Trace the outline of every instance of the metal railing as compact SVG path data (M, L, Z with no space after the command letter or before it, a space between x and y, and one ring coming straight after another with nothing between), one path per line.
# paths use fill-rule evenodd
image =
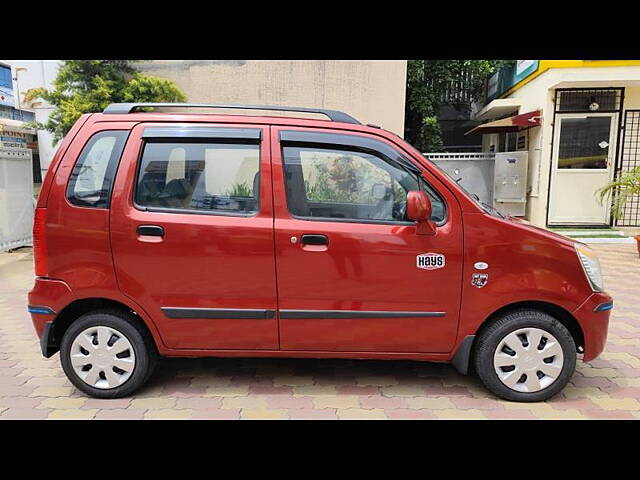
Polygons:
M495 160L495 153L481 152L460 152L458 153L423 153L423 155L432 160Z

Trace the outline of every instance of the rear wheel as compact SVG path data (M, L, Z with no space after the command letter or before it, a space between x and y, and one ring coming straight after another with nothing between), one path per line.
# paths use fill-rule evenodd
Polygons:
M475 368L484 385L493 393L506 400L528 402L543 401L560 392L566 385L575 371L576 359L576 349L574 340L566 327L553 317L543 312L532 310L519 310L507 314L496 320L480 333L474 356Z
M99 398L116 398L128 395L145 383L152 373L155 365L155 352L145 332L135 325L135 319L121 311L98 311L85 314L77 320L68 328L63 337L60 352L62 367L69 380L80 390L91 396Z

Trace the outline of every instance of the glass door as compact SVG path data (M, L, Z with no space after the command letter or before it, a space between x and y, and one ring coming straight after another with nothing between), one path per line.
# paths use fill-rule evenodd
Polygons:
M611 179L614 165L615 145L615 114L592 114L590 115L557 115L556 120L557 134L555 140L552 159L553 163L549 208L549 224L564 225L609 225L609 208L607 204L601 206L596 197L596 191Z

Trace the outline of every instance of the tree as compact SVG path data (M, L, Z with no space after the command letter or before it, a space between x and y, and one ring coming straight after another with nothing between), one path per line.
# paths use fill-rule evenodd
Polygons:
M111 103L126 102L186 102L186 96L171 81L150 76L137 72L134 66L135 61L121 60L69 60L62 63L54 83L54 89L37 88L28 90L25 95L25 102L33 102L41 98L51 104L54 108L46 123L33 123L31 127L48 130L53 133L55 143L63 138L80 116L85 113L100 112Z
M441 131L437 116L441 106L448 104L457 107L470 107L473 102L480 100L483 93L486 79L504 64L512 61L498 60L409 60L407 68L407 89L406 100L405 139L422 151L438 151L442 149Z

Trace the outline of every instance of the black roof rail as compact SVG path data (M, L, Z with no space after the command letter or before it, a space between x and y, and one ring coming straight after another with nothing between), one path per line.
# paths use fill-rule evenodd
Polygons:
M328 117L331 121L355 124L361 124L358 120L343 112L334 110L300 107L280 106L258 105L240 105L218 104L177 103L113 103L106 107L103 112L105 114L127 114L131 113L137 109L147 107L160 107L183 108L187 107L198 108L215 108L274 111L286 111L323 114Z

